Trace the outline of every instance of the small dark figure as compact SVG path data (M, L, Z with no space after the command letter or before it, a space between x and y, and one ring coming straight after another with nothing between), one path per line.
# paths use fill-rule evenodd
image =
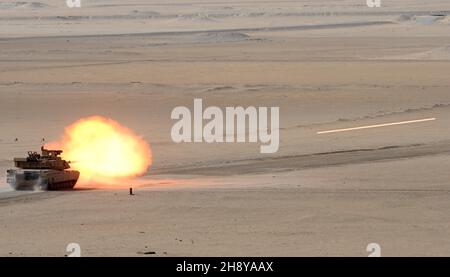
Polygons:
M16 139L13 141L18 142L18 138L14 138Z
M129 188L129 195L135 195L133 193L133 189L131 188Z

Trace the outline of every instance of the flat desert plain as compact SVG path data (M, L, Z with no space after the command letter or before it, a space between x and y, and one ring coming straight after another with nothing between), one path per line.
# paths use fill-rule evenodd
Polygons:
M363 0L258 1L154 0L150 1L82 0L81 8L68 8L64 1L16 2L0 1L0 192L0 256L65 256L68 243L80 243L82 256L367 256L366 245L378 242L382 256L449 256L450 252L450 5L448 0L407 0L383 1L380 8L369 8ZM93 115L109 116L138 133L151 144L154 164L145 175L117 187L98 188L82 184L74 191L44 192L11 192L5 181L6 170L12 166L12 159L39 149L43 141L57 140L66 126L80 118ZM280 149L275 154L260 154L258 143L173 143L170 134L172 126L171 111L178 106L192 107L195 98L201 98L205 106L280 107ZM351 131L318 134L323 131L431 118L435 120ZM134 186L134 196L127 195L129 186Z

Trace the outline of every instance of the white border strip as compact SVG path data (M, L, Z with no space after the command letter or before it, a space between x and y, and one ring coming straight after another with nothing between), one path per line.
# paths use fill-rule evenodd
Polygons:
M425 118L427 119L422 119L406 121L397 122L381 124L364 126L355 127L351 128L339 129L332 130L322 131L317 132L317 134L326 134L340 132L350 131L366 129L384 127L389 126L393 126L407 124L418 123L422 122L433 121L437 119L435 118Z

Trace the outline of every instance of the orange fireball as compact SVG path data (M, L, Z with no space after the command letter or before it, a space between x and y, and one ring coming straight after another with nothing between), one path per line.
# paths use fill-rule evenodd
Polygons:
M98 116L93 116L79 120L65 128L65 132L60 142L50 144L49 147L57 147L63 149L63 158L72 161L71 167L76 170L80 171L82 180L95 182L99 180L134 177L145 174L153 161L149 144L141 137L137 135L131 130L111 119Z

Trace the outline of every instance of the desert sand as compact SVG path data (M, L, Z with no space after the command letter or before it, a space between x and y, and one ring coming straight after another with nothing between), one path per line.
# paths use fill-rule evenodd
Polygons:
M0 256L65 256L67 243L78 242L84 256L367 256L366 245L373 242L380 244L382 256L450 256L450 128L450 3L445 0L416 1L406 0L391 1L379 8L368 8L363 0L326 1L143 1L82 1L82 7L69 9L62 1L0 2ZM12 166L12 158L40 148L42 141L58 140L65 126L90 114L111 117L141 135L151 144L154 162L147 174L122 186L101 188L84 185L74 191L56 192L11 192L5 181L5 171ZM274 154L259 154L259 144L175 144L170 137L172 108L182 105L192 107L194 98L202 98L207 106L280 106L280 150ZM437 118L427 122L319 135L320 131L418 119ZM134 186L135 196L128 195L128 186Z

